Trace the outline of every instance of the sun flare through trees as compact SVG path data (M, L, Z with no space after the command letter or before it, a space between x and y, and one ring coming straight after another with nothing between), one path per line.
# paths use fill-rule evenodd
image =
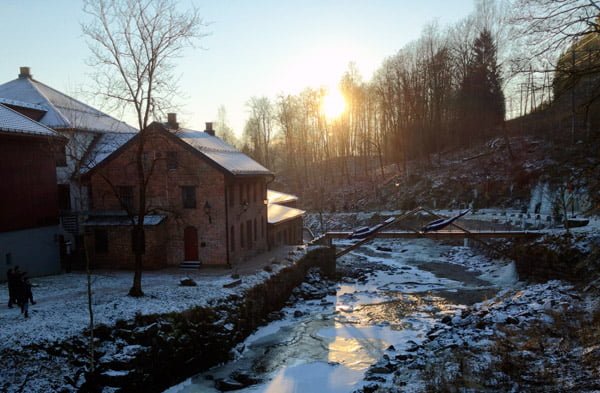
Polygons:
M345 112L346 108L346 101L344 97L341 92L337 89L330 89L322 99L321 108L325 116L329 120L334 120L338 118Z

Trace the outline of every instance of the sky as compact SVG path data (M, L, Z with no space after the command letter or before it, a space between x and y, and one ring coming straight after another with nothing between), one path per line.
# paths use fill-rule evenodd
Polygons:
M229 124L239 136L248 116L247 102L252 96L274 98L279 94L297 94L306 87L334 89L350 62L354 62L366 81L385 59L394 54L406 44L418 38L425 25L436 21L442 28L465 17L474 9L473 0L304 0L300 1L282 0L180 0L182 7L197 6L206 25L202 31L207 34L195 48L188 49L175 61L180 90L178 120L187 128L203 130L205 122L216 121L219 106L225 107ZM82 10L82 3L77 0L0 0L0 34L4 37L0 65L0 84L15 79L20 66L29 66L34 79L93 105L92 69L85 64L90 53L80 27L87 17Z

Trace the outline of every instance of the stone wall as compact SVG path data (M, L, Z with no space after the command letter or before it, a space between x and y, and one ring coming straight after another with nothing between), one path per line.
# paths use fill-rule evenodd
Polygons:
M586 255L579 249L575 246L573 237L569 235L562 236L548 236L540 240L533 243L529 242L521 242L514 244L511 250L516 265L516 269L520 279L535 282L544 282L555 279L565 280L574 283L584 283L590 279L596 277L588 277L583 273L582 264L586 259Z
M109 386L120 388L122 392L159 392L193 375L230 359L230 350L265 322L268 314L281 309L295 287L302 283L310 267L320 267L323 273L330 277L335 277L335 254L332 248L315 248L294 264L284 268L264 282L250 289L242 296L233 296L213 307L198 307L178 313L140 316L133 321L120 321L114 326L99 326L94 330L98 348L120 348L111 353L100 350L97 354L97 367L94 374L87 374L85 384L80 387L80 391L101 391L102 387ZM86 351L84 338L77 338L64 343L64 348L58 348L74 355L83 367Z

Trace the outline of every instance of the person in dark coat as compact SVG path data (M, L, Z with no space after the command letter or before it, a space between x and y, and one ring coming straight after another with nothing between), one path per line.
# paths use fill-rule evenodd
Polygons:
M25 318L28 318L28 313L29 303L31 292L31 285L28 278L26 276L22 276L19 280L16 290L17 294L17 303L20 307L21 311Z
M20 284L23 273L20 270L19 266L17 264L12 270L12 274L13 275L9 276L7 271L7 278L9 278L8 285L9 285L9 297L12 297L9 300L9 308L12 308L13 303L18 305L17 296L18 288ZM13 296L10 296L11 291ZM12 287L12 291L11 290Z
M23 280L24 280L24 284L26 291L27 299L30 301L31 305L35 305L37 303L33 300L32 287L32 286L28 277L25 276Z
M14 286L14 282L15 278L14 277L13 268L9 268L7 271L7 281L9 296L8 304L8 308L13 308L13 304L17 302L16 301Z

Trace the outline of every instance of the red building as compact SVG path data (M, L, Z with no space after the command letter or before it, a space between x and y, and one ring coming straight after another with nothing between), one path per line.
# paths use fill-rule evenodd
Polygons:
M144 131L130 140L88 172L85 177L91 193L92 212L86 223L92 251L91 260L95 266L129 268L133 267L133 255L131 251L131 213L138 210L139 190L136 174L136 154L139 144L143 143L144 172L147 179L145 210L148 214L144 223L146 236L145 266L151 268L178 266L183 263L234 266L267 249L267 183L274 177L270 171L214 135L211 123L207 123L207 130L202 132L179 128L175 115L171 114L168 123L153 123Z
M0 85L0 103L57 132L69 141L63 146L61 159L56 162L55 186L58 190L58 203L62 226L61 237L72 243L75 260L82 264L84 260L81 223L85 217L85 212L89 209L88 190L80 181L83 174L135 135L137 130L122 122L33 78L30 67L20 67L18 77ZM67 250L63 242L63 258Z
M8 267L19 265L23 271L27 271L32 275L40 275L60 272L57 237L59 232L58 200L56 182L56 153L62 151L67 140L52 130L5 106L0 103L0 180L0 245L0 255Z

